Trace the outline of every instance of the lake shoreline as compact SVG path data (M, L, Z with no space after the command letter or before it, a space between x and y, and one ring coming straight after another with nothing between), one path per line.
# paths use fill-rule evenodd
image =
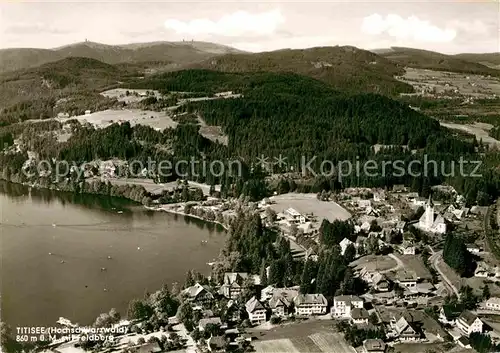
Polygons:
M174 204L166 204L155 206L148 206L144 205L143 207L149 210L157 212L162 212L160 211L166 212L172 214L180 215L196 219L214 224L219 225L226 231L229 231L229 226L217 221L204 219L204 218L199 216L183 212L172 209L172 207L179 206L184 204L186 203L176 203Z
M220 225L225 231L229 231L229 226L217 221L213 220L206 219L202 217L173 209L173 208L181 206L186 204L185 202L169 204L161 204L153 206L148 206L130 198L124 197L115 196L107 194L84 192L77 192L69 190L64 190L54 185L46 186L42 186L36 183L25 182L8 180L0 177L0 180L10 183L14 184L21 185L39 190L50 190L77 195L86 195L105 196L119 199L123 199L132 202L137 203L137 206L142 206L142 208L152 211L163 211L171 214L175 214L196 219L209 223ZM129 186L133 186L136 184L126 184Z

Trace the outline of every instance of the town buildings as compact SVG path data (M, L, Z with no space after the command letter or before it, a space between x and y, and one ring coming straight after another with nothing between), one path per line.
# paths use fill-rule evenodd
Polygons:
M457 326L462 332L468 336L474 332L481 333L483 330L483 324L481 320L475 315L469 311L464 311L458 318L456 321Z
M248 277L248 273L240 273L233 272L229 273L224 273L224 282L221 288L221 294L225 296L226 298L235 299L239 297L244 289L245 285L245 282Z
M434 206L431 195L425 205L425 211L420 218L416 226L423 231L433 233L442 234L446 233L447 227L444 217L442 215L435 213Z
M325 297L321 294L300 294L295 297L293 301L295 309L295 313L300 316L317 315L325 314L327 310L328 303Z
M402 316L397 321L394 317L389 324L392 329L391 336L399 340L404 342L409 341L415 341L419 339L421 335L417 331L413 324L410 324L406 318Z
M334 318L338 318L351 319L351 313L352 309L356 308L361 309L363 308L363 300L357 296L347 295L338 296L334 297L334 302L331 308L331 314Z
M213 294L211 292L209 287L196 283L196 284L183 290L181 294L185 296L187 300L194 304L199 306L208 305L213 302L214 298Z
M386 349L386 344L380 339L368 339L363 342L363 346L362 353L385 353Z
M264 306L256 297L252 297L251 299L246 302L245 307L247 313L250 321L253 324L260 324L265 322L266 320L266 310Z
M492 297L488 299L485 304L486 309L496 311L500 311L500 298L496 297Z

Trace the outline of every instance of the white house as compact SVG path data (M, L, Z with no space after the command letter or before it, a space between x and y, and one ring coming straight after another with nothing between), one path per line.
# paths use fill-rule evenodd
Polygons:
M363 300L357 296L349 295L338 296L334 297L333 305L331 308L331 315L336 318L351 318L351 313L352 309L356 308L363 309Z
M490 310L499 311L500 311L500 298L496 297L492 297L488 299L485 304L486 309Z
M289 208L284 211L285 216L289 222L290 223L296 223L303 224L307 221L306 217L296 210L292 208Z
M413 199L413 202L412 202L415 207L420 207L425 206L427 200L425 198L421 197L417 197Z
M238 272L240 273L234 272L229 272L224 274L224 283L221 287L221 294L227 298L234 299L238 298L238 297L245 288L246 283L245 282L248 277L248 273Z
M469 311L464 311L458 318L456 321L457 326L464 334L469 335L474 332L481 333L483 329L483 324L481 320L475 315Z
M389 291L391 283L390 282L385 275L380 273L376 273L372 278L372 286L374 290L381 292L385 292Z
M299 293L298 288L274 288L271 296L269 302L269 306L273 314L280 317L283 317L289 314L291 309L293 300Z
M392 319L390 325L393 330L392 335L396 338L401 341L414 341L419 340L420 336L414 327L403 317L396 321L395 317Z
M181 295L185 296L187 300L197 305L208 305L214 300L214 296L210 291L209 287L196 283L196 284L185 289L181 293Z
M348 239L346 238L345 238L340 242L341 252L341 253L343 256L348 246L352 244L354 245L354 243Z
M295 308L295 314L303 316L314 315L318 315L325 314L327 309L328 303L325 297L321 294L298 294L293 300Z
M359 200L358 203L358 207L366 209L366 208L371 207L371 201L369 200Z
M386 344L380 339L368 339L363 342L363 348L362 353L385 353L386 348Z
M401 252L405 255L415 255L416 253L416 249L415 245L409 242L403 242L403 243L400 247Z
M248 301L246 302L245 306L249 319L252 324L260 324L266 321L266 310L262 303L257 299L257 298L253 297Z
M406 288L411 290L412 289L416 289L417 285L417 276L415 271L411 271L404 270L397 272L397 276L396 279L397 283Z
M373 195L373 199L375 202L379 202L387 200L386 199L386 195L385 191L381 190L383 191L377 192L376 191Z
M480 253L480 249L477 245L473 244L467 244L467 249L470 253L474 254L478 254Z
M85 112L85 115L90 115L91 114L91 110L85 110L84 114Z
M477 265L474 275L477 277L480 277L485 278L489 276L489 268L487 268L487 265L481 262Z

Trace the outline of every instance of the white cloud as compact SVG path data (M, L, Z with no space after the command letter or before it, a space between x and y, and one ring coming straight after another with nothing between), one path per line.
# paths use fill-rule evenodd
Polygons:
M230 36L255 35L257 36L274 34L279 25L283 23L285 19L279 10L274 10L255 14L249 13L245 11L238 11L222 17L218 21L213 21L209 19L197 19L187 22L171 19L165 21L165 28L174 30L177 34L200 35L213 35Z
M362 28L362 32L372 35L376 35L387 34L395 39L412 40L418 42L440 43L453 41L457 34L455 30L450 28L443 29L431 24L427 21L421 20L415 16L411 16L405 19L398 15L394 14L389 14L384 18L378 14L373 14L363 19Z

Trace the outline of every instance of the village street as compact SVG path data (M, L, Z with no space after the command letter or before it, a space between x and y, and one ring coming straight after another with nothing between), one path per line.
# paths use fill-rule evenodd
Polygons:
M443 279L447 286L447 287L451 288L457 297L457 299L460 295L459 294L459 290L454 286L452 282L444 273L440 268L438 265L441 260L442 262L442 250L435 252L431 249L432 253L432 254L429 260L432 265Z

